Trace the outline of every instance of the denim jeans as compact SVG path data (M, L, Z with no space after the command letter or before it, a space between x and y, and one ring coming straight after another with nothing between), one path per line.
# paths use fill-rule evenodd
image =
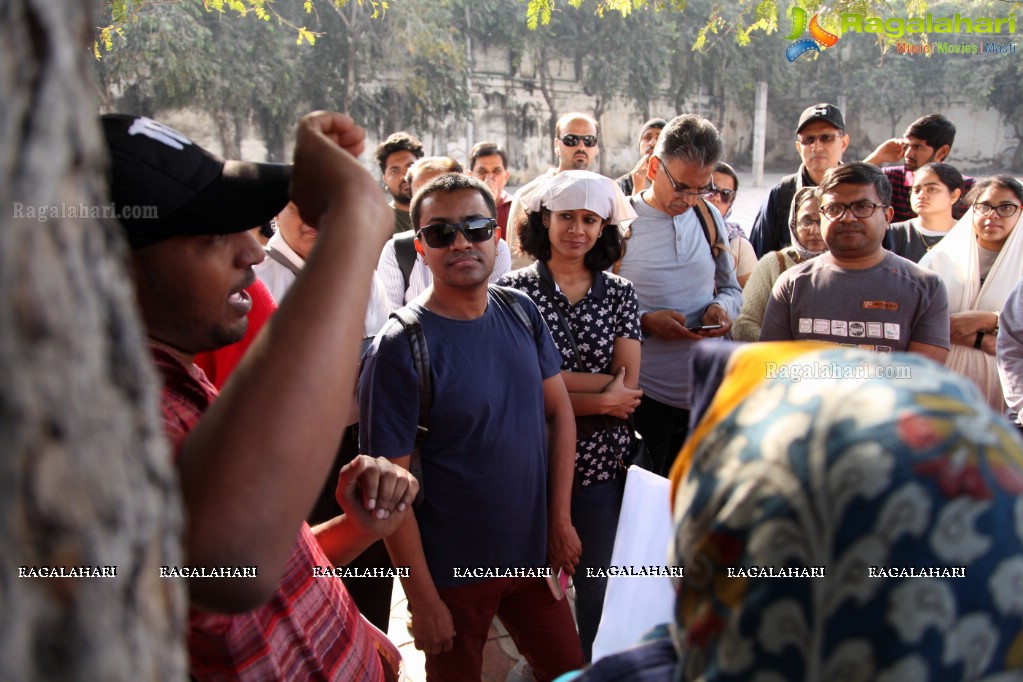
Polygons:
M584 656L587 662L591 661L592 645L600 621L607 581L606 577L586 577L587 568L606 568L610 564L623 497L625 482L624 472L620 472L618 478L609 481L597 482L587 486L577 485L573 488L571 507L572 521L582 544L582 554L573 579L576 592L576 617Z

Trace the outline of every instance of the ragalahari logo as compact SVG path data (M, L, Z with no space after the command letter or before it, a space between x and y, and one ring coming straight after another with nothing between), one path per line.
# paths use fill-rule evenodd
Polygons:
M792 21L792 31L785 39L790 40L796 40L785 50L786 58L791 63L803 55L811 52L820 53L820 48L826 48L834 46L838 40L838 36L823 29L818 22L818 14L814 14L807 27L807 11L800 7L793 7L790 12ZM798 39L808 28L812 38Z

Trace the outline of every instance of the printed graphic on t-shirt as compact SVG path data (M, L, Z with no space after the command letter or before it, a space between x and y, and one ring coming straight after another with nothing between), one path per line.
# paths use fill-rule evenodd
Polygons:
M813 322L811 318L800 318L798 323L799 333L803 333L808 334L812 332L813 328Z
M865 323L857 321L849 322L849 337L863 338L865 335Z
M866 326L866 336L873 338L882 338L882 323L878 322L868 322Z
M899 309L899 303L886 301L863 301L862 305L863 309L872 310L883 310L893 312L897 312Z
M813 333L818 334L826 335L830 334L831 325L831 321L826 319L813 319Z
M832 336L848 336L848 325L846 321L842 320L831 320L831 328L830 332Z
M888 340L900 340L900 325L897 323L884 323L884 338Z

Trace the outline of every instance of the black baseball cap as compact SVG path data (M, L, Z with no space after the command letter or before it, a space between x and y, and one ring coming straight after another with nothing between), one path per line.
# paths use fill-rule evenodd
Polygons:
M832 104L824 103L820 103L807 108L803 111L799 119L796 130L796 135L807 124L814 121L824 121L843 131L845 130L844 118L840 109Z
M172 237L236 233L259 226L275 217L287 204L290 173L290 165L225 160L195 144L179 132L147 117L111 113L100 118L110 156L110 194L132 249L142 248Z

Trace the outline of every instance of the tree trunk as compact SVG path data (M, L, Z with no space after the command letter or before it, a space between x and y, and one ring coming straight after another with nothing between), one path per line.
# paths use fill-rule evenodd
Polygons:
M158 396L125 266L126 248L117 223L109 219L70 217L70 212L101 210L107 204L100 132L93 112L90 1L10 0L0 5L0 87L5 100L0 109L0 289L0 449L0 664L1 680L134 680L185 679L184 639L186 596L182 582L159 578L159 566L180 564L182 518L179 493L158 417ZM117 577L96 578L19 577L22 567L110 566ZM47 219L35 219L41 206Z

